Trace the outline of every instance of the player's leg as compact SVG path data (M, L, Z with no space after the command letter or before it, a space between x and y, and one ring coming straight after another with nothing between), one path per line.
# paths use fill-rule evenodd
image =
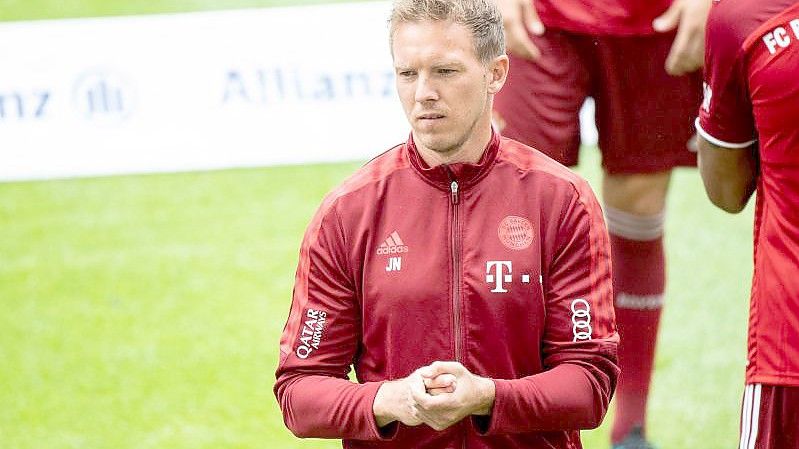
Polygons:
M744 393L741 415L739 449L799 449L799 387L779 386L756 384L747 384Z
M621 372L615 395L616 401L614 420L611 437L614 445L626 440L645 439L646 410L653 368L655 350L666 282L663 236L665 201L670 178L670 170L647 174L605 174L602 187L606 219L611 243L616 319L620 336L619 361Z
M504 136L512 138L535 148L566 165L573 165L577 163L580 140L579 112L588 90L588 74L573 45L569 34L550 29L543 37L531 36L543 55L535 62L510 55L511 69L506 83L494 100L494 123Z
M612 251L616 318L621 338L619 357L622 371L616 391L616 410L611 434L612 442L639 441L645 447L646 408L666 279L663 234L666 196L671 170L674 166L695 164L695 156L688 148L693 132L692 123L699 105L701 88L699 76L674 78L667 75L663 67L672 36L620 38L616 37L586 38L582 50L591 54L598 85L592 93L596 100L599 143L603 156L603 195Z

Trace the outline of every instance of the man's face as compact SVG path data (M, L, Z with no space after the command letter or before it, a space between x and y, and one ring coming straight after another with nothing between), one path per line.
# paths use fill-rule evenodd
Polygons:
M447 21L423 21L402 23L395 28L392 49L399 96L413 133L417 145L440 153L453 154L471 137L478 122L490 120L490 93L494 93L491 70L477 59L470 31L465 26Z

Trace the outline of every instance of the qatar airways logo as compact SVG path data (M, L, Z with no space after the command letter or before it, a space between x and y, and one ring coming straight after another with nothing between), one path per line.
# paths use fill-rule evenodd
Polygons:
M306 312L306 320L304 321L302 331L299 337L300 344L295 351L297 356L302 359L307 359L313 351L318 349L322 340L327 313L324 311L309 309Z

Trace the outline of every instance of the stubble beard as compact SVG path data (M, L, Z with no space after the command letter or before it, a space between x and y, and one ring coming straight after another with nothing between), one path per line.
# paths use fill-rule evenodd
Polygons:
M465 132L452 141L448 142L444 141L437 144L433 141L433 142L424 143L426 148L444 157L451 156L458 153L464 145L474 133L476 126L482 115L482 113L476 117L465 131Z

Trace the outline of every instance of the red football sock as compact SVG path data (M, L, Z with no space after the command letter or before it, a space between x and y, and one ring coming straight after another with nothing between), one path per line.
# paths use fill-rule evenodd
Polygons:
M657 334L662 305L665 282L665 264L662 235L648 241L634 240L611 234L610 238L612 253L616 319L621 341L619 351L621 373L615 395L616 400L615 417L611 434L612 443L618 443L635 427L645 428L647 401L653 367Z

